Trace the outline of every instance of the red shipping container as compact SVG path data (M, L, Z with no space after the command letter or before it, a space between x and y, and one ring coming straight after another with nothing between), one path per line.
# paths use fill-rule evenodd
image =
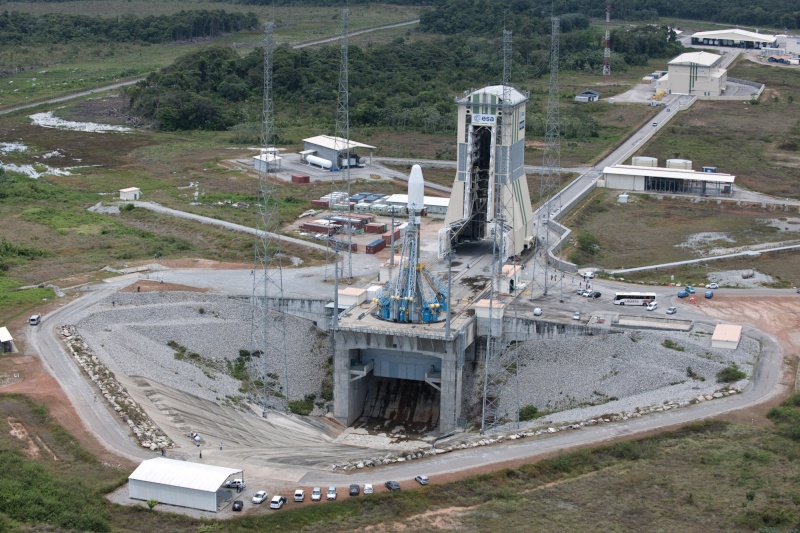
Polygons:
M388 231L382 235L382 237L387 245L391 244L391 238L392 232ZM396 244L399 241L400 237L400 231L398 228L394 233L394 240Z
M310 177L309 175L301 174L293 174L292 173L291 178L292 183L305 184L309 183L310 181Z
M387 232L386 224L382 223L370 223L365 226L366 233L377 233L381 234Z
M311 202L312 206L317 207L325 208L329 208L329 202L326 200L312 200Z

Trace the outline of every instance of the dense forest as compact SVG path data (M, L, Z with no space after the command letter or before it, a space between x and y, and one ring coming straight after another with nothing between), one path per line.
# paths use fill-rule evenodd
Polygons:
M4 11L0 15L0 44L47 44L79 41L88 42L134 42L157 43L207 37L256 28L260 24L255 14L229 13L222 10L192 10L159 17L153 16L139 18L129 15L122 15L117 18L90 17L79 15L51 14L36 16L25 13Z
M413 127L425 130L452 128L454 119L453 95L482 84L497 83L502 79L501 45L496 40L455 36L409 43L402 38L383 46L350 47L349 58L350 83L349 96L350 121L353 126ZM173 65L153 74L129 89L133 112L155 122L160 128L168 130L198 129L219 130L232 127L260 114L263 80L263 53L260 48L241 58L231 49L217 47L183 57ZM304 116L333 117L337 97L339 53L338 44L316 49L306 48L295 50L287 46L278 47L273 54L273 98L280 109L295 110ZM625 70L627 61L646 62L649 57L670 57L681 50L680 44L669 41L672 35L666 27L647 26L626 32L618 38L622 51L615 59L615 70ZM602 52L599 38L589 30L578 30L562 35L561 49L565 68L601 72ZM548 72L549 38L533 38L514 43L514 77L521 80L536 78ZM597 130L589 123L567 129L566 136L590 135ZM544 127L533 114L529 114L530 128L535 132Z

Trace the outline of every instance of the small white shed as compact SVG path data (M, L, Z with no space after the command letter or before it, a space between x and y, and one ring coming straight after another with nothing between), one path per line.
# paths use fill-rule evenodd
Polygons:
M226 480L235 475L243 479L243 470L176 460L163 457L157 457L142 462L129 478L129 498L147 501L152 499L160 503L215 512L220 508L222 503L232 497L231 489L223 489L222 487Z
M129 188L120 189L120 199L123 200L134 201L138 200L141 196L141 192L140 188L136 187L127 187Z
M13 338L6 327L0 327L0 351L4 353L14 351L13 346Z
M712 348L735 349L737 348L741 337L742 326L727 324L718 324L715 328L712 338Z

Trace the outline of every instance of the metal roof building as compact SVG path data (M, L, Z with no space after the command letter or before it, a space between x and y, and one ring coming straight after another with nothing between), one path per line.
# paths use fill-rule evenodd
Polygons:
M715 328L712 338L712 348L737 349L741 336L742 326L729 324L718 324Z
M694 33L691 37L691 42L695 45L704 45L736 47L750 49L759 49L765 47L775 47L777 42L777 37L773 35L756 33L736 28L737 29L730 29L701 32Z
M656 81L656 90L662 89L672 94L682 94L704 96L719 96L725 91L727 80L727 70L719 66L723 56L701 51L684 53L671 60L668 65L668 73Z
M735 176L723 173L709 172L699 172L690 169L636 166L630 165L612 165L604 169L603 174L604 186L613 189L635 191L711 195L728 195L732 194Z
M423 199L425 209L429 214L436 213L441 214L446 213L450 200L449 198L445 198L428 196L424 196ZM404 194L394 194L381 200L384 203L388 205L399 205L406 206L408 203L408 195Z
M233 494L230 489L222 489L223 484L232 476L242 474L243 470L188 462L161 457L157 457L142 462L129 478L129 498L143 500L155 500L159 503L216 512L224 502L232 498Z
M13 352L13 338L6 327L0 327L0 342L1 352Z
M348 167L364 166L363 158L354 153L354 149L361 148L370 150L370 165L372 157L372 152L377 147L329 135L320 135L314 137L303 139L304 145L304 150L300 152L301 161L327 169L336 170Z

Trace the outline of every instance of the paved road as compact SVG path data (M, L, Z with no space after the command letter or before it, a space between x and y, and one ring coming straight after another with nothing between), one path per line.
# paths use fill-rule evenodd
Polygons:
M205 224L214 225L235 231L258 235L262 234L257 229L225 221L168 208L155 203L142 201L133 201L134 206L168 215L197 221ZM299 245L312 248L323 251L327 250L326 246L311 242L270 232L266 233L274 239Z
M11 108L0 110L0 115L7 114L45 104L57 103L70 100L97 93L112 90L121 87L134 84L144 79L145 78L137 78L135 79L121 82L93 89L82 91L68 95L44 100L18 106Z
M409 25L417 24L421 21L418 19L397 23L378 26L355 31L349 32L347 37L352 37L380 30L406 26ZM292 48L297 49L313 46L330 42L338 41L341 37L340 35L329 37L292 45Z
M107 287L98 288L48 314L44 315L39 326L34 327L28 326L26 334L31 349L40 355L45 367L58 382L86 426L107 449L135 461L153 457L152 452L144 450L135 444L127 426L123 426L119 418L111 413L106 402L101 399L95 399L95 389L78 365L66 352L55 329L59 325L72 323L73 317L91 307L110 293L121 288L118 283Z

